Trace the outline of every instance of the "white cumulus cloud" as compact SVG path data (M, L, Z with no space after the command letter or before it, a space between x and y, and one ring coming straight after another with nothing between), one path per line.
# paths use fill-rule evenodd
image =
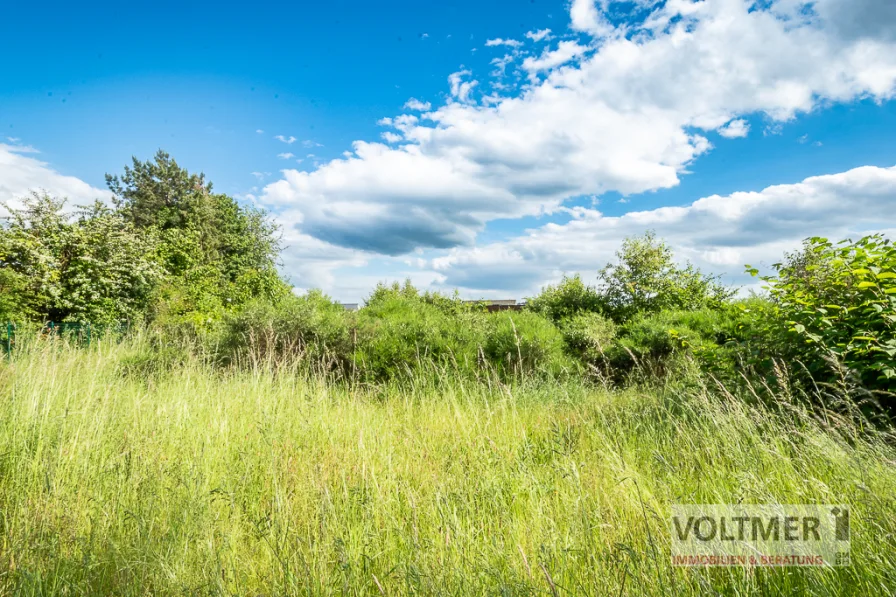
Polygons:
M585 32L593 35L597 37L604 36L613 31L613 27L606 20L598 9L596 4L596 0L572 0L570 7L570 12L571 28L575 30Z
M578 208L571 210L574 219L564 224L548 224L506 241L473 248L458 248L432 262L433 270L443 275L445 286L478 290L500 288L532 293L545 283L555 281L564 273L595 272L612 258L624 238L652 230L671 243L679 258L688 259L707 271L725 274L728 281L744 283L750 280L743 272L745 264L767 268L782 257L783 252L798 248L803 238L816 235L837 239L896 228L896 169L892 168L863 167L837 174L812 177L799 183L772 186L758 192L740 192L725 196L709 196L682 207L666 207L609 217L594 209Z
M67 208L72 209L79 205L87 205L98 199L102 201L111 201L112 195L108 190L97 188L73 176L61 174L51 166L35 157L39 152L30 147L12 146L0 143L0 204L7 204L13 208L21 207L21 199L25 197L32 191L44 191L56 197L68 199ZM0 207L0 218L8 215L5 208Z
M515 48L519 47L523 45L521 41L510 39L496 38L487 40L485 45L488 47L502 46L506 46Z
M545 50L538 58L530 57L526 58L523 62L523 69L532 73L552 69L567 63L588 51L588 47L581 45L574 41L561 41L555 50Z
M750 127L746 120L742 119L736 119L738 120L733 120L722 127L718 129L719 134L726 138L740 138L745 137L749 134Z
M478 81L466 81L463 79L473 73L469 70L463 70L451 74L448 78L452 97L457 99L459 102L466 103L470 101L470 94L474 87L478 85Z
M431 103L422 101L415 98L410 98L404 105L405 109L416 111L427 111L431 109Z
M705 136L714 131L729 135L747 133L745 117L761 120L766 131L779 130L797 116L828 105L868 98L879 102L892 98L896 89L896 40L859 13L861 7L839 0L837 18L854 15L855 26L847 32L822 14L785 13L783 3L758 3L751 0L671 0L657 5L641 20L604 33L606 3L574 2L571 6L572 25L595 36L591 42L565 40L589 51L579 53L575 62L560 63L522 89L500 95L493 90L477 102L475 75L468 68L450 75L448 102L422 115L401 114L380 121L399 132L405 141L398 146L358 140L351 155L323 162L311 172L285 171L283 179L266 186L258 199L263 203L301 211L303 233L322 241L371 253L400 254L420 248L440 249L471 245L488 221L556 212L571 197L616 191L626 196L676 186L691 164L713 147ZM584 25L596 10L598 27ZM638 4L648 10L654 3L645 1Z
M526 33L526 37L532 41L537 42L545 40L550 38L551 29L545 28L547 29L536 30L530 31Z

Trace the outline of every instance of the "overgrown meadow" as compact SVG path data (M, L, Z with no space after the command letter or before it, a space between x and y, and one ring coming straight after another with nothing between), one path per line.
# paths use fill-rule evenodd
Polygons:
M816 237L774 267L762 293L747 298L676 258L666 244L650 233L627 240L604 268L545 287L519 310L489 312L483 305L399 284L377 286L359 312L349 312L318 291L296 296L276 273L277 231L264 214L246 209L160 152L152 163L137 161L119 177L107 177L117 203L69 213L55 198L34 195L0 231L0 313L7 321L0 387L0 595L401 595L405 594L608 595L890 595L896 593L896 441L893 425L896 347L896 248L881 235L837 243ZM852 563L836 568L674 568L670 556L670 506L680 504L849 504L852 518Z
M0 424L0 593L30 595L539 594L619 595L750 594L886 595L896 589L896 451L891 434L867 426L860 414L809 408L781 387L774 400L761 402L702 383L698 375L656 387L611 390L578 380L469 381L439 369L383 385L346 385L297 367L256 366L221 370L194 359L150 374L133 375L130 366L147 351L148 339L136 335L121 342L99 341L86 350L53 338L31 343L1 370L3 420ZM853 510L852 566L833 569L672 569L669 556L668 507L678 503L848 503Z

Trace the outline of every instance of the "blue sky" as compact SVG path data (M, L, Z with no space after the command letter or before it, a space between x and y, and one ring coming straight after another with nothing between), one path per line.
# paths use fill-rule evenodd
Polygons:
M6 57L0 63L0 200L11 201L38 186L78 202L105 196L103 174L119 172L132 155L145 159L162 147L189 169L205 171L217 189L269 210L285 229L284 271L299 289L321 287L339 300L360 300L377 281L410 278L422 287L460 291L468 297L524 297L566 273L581 272L590 280L627 235L654 229L675 247L677 254L740 285L744 263L769 264L808 235L846 236L896 227L896 4L885 0L641 0L364 2L346 0L315 3L253 3L252 10L215 4L17 3L4 8L0 26Z

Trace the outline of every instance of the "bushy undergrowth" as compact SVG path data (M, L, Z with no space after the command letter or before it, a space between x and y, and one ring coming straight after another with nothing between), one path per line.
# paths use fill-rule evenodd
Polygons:
M571 364L564 353L563 337L559 330L548 320L535 312L502 312L490 314L486 341L483 350L484 355L502 372L515 372L519 374L530 372L541 372L557 375Z
M823 238L810 238L804 244L803 250L786 256L784 263L775 265L776 275L763 278L788 327L800 344L808 365L815 373L824 368L827 362L834 360L856 373L868 387L883 390L893 389L896 382L896 246L879 234L855 242L845 241L835 244Z
M616 263L603 269L595 286L588 286L580 276L567 277L529 300L523 311L490 312L481 304L462 301L459 297L420 292L410 284L378 285L359 312L348 312L318 291L271 300L256 300L213 321L159 320L150 327L170 345L189 346L194 354L228 366L253 366L263 363L304 367L343 380L379 383L432 371L467 379L582 376L617 385L661 382L695 367L724 384L753 386L755 395L768 395L767 387L785 366L805 392L845 380L866 387L877 400L892 403L896 352L896 253L889 242L877 236L835 246L823 239L811 239L800 253L788 255L775 276L766 278L768 294L740 300L692 267L676 265L667 246L649 235L626 243ZM132 364L133 371L149 370L173 358L159 342L155 352Z
M476 378L496 374L503 379L526 375L558 375L576 365L564 351L562 334L552 323L540 315L532 312L490 313L480 306L465 303L458 299L432 294L420 294L413 286L379 286L359 313L347 311L319 293L286 299L277 304L257 304L227 319L218 335L210 335L206 341L216 343L220 361L227 363L300 362L315 370L324 369L345 379L379 383L432 370L443 370L454 376Z
M578 375L621 386L631 383L661 383L696 367L722 384L752 386L754 394L765 395L784 367L806 393L824 384L841 383L847 378L878 393L875 399L887 401L894 380L888 377L896 303L891 249L884 241L868 239L837 249L815 240L802 253L791 256L777 278L768 278L771 294L747 299L726 298L713 280L688 267L663 284L681 285L666 302L647 293L631 299L644 308L619 308L623 283L658 285L653 267L662 272L676 271L668 251L651 237L629 245L634 254L620 253L621 263L602 275L606 287L586 285L579 276L569 277L532 298L522 311L489 312L481 305L438 294L420 292L409 284L377 287L359 312L348 312L317 291L272 302L256 302L226 318L215 333L198 331L191 336L205 354L216 354L218 363L250 365L261 362L300 364L345 380L381 383L434 370L469 379Z
M289 297L276 303L266 302L256 302L227 320L219 337L213 336L223 359L229 363L249 363L273 360L304 359L338 369L345 366L351 357L353 342L352 330L344 309L319 292L313 291L301 297Z

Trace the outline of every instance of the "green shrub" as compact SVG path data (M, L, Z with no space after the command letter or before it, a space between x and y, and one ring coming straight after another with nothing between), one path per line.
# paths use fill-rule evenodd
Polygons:
M896 387L896 247L881 235L872 235L855 242L843 241L835 245L823 238L813 238L806 240L802 251L787 255L784 263L775 265L776 275L762 278L796 340L796 345L814 376L824 378L830 373L829 361L834 360L855 371L867 387L893 391ZM750 272L756 276L757 270L750 268Z
M450 299L434 300L434 295L422 296L409 284L402 288L379 286L364 308L357 315L357 344L353 357L354 370L361 378L380 381L434 366L458 373L471 373L477 366L478 349L485 337L485 314L468 309L460 309L450 303Z
M319 291L312 291L301 297L291 296L277 303L257 301L231 317L225 323L220 345L226 360L232 362L248 357L254 360L275 360L303 358L314 364L322 364L332 369L344 367L350 362L353 340L349 318L350 314Z
M593 364L603 360L605 353L616 337L616 325L610 320L597 313L580 313L561 321L560 327L568 354L572 355L586 363Z
M606 303L604 298L595 288L584 283L579 275L571 277L565 277L557 286L549 285L543 288L540 294L527 300L527 309L540 314L556 323L581 313L600 313L605 311Z
M572 365L564 353L564 342L562 334L548 319L536 313L527 311L513 312L504 311L491 314L488 335L483 348L484 357L504 376L532 373L543 373L555 375Z
M727 383L739 383L739 372L748 369L766 375L772 370L774 360L783 356L781 341L773 336L776 325L773 306L766 300L754 298L697 310L667 310L637 316L619 328L617 341L606 352L611 370L618 379L623 379L636 367L659 377L680 371L681 358L689 358L704 371Z

